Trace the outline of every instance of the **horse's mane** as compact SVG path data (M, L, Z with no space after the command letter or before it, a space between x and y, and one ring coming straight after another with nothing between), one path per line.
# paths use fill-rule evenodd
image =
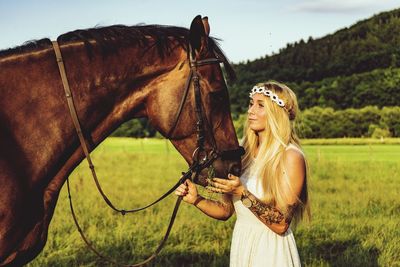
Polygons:
M156 46L160 57L163 57L171 51L172 47L171 37L177 41L178 45L187 51L187 46L189 33L188 29L182 27L158 25L138 25L134 26L118 25L103 27L96 27L88 29L72 31L61 35L56 39L60 43L66 43L70 42L83 41L90 56L93 49L90 41L94 40L99 44L102 50L105 55L111 53L115 50L116 44L121 45L137 45L150 48ZM0 56L6 56L18 53L23 53L51 47L51 40L45 37L44 39L28 41L21 46L0 51ZM209 48L220 58L224 61L225 68L230 80L236 79L233 69L218 44L218 39L214 38L209 38ZM153 40L151 46L147 45L150 43L149 36Z
M43 38L45 39L36 40L32 40L24 42L24 44L20 46L3 50L0 50L0 57L3 57L20 53L24 53L33 51L47 48L51 46L51 40L47 38Z
M57 38L59 43L63 43L77 41L83 41L89 54L90 54L92 46L90 41L94 39L101 48L103 53L106 55L114 52L117 43L119 47L122 46L138 45L147 48L144 52L153 47L156 47L160 57L164 57L172 48L171 38L177 41L178 45L179 45L186 49L186 44L189 31L184 28L171 26L153 25L138 25L134 26L116 25L105 27L98 27L82 30L77 30L63 34Z

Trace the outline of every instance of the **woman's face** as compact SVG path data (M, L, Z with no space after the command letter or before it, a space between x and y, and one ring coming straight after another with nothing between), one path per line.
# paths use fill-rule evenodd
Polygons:
M267 119L266 115L267 116L265 104L265 97L263 94L255 93L251 99L250 97L250 102L248 112L248 116L249 126L253 131L258 132L256 133L261 132L265 130Z

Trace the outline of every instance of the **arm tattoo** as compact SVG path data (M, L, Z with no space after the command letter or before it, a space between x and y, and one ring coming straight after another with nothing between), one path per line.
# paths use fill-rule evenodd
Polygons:
M242 195L242 200L247 199L251 201L251 206L247 208L249 208L264 224L272 225L270 224L279 224L283 221L289 225L291 221L297 206L297 204L289 205L287 214L284 214L279 210L271 204L267 204L263 202L258 199L251 193L245 189Z

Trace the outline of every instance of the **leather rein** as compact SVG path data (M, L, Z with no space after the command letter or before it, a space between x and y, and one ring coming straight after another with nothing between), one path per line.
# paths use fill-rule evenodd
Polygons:
M185 84L184 93L178 111L171 127L166 137L170 139L175 129L187 98L191 82L193 83L195 98L195 108L197 119L197 147L193 153L193 163L185 173L184 171L176 184L159 198L150 204L140 208L132 209L118 209L105 194L98 180L94 165L91 159L89 150L82 132L66 73L59 45L57 41L52 41L53 48L55 52L57 62L65 93L71 117L77 133L82 148L89 165L94 181L99 192L108 206L115 211L123 215L127 213L133 213L147 208L157 203L166 197L188 179L195 180L202 170L209 167L217 158L228 159L239 159L244 153L244 149L240 147L234 150L218 151L215 137L211 133L212 150L208 155L204 149L205 133L205 123L209 124L202 108L201 93L199 78L197 67L210 64L223 63L224 61L218 58L210 58L202 60L197 60L193 57L190 45L189 46L189 52L190 72ZM90 250L91 250L98 256L104 260L119 266L129 266L134 267L139 266L143 266L148 263L158 255L165 243L172 227L182 199L181 195L178 197L166 232L159 245L152 255L142 262L135 264L122 264L110 258L103 255L97 251L85 235L79 224L74 209L70 190L69 179L67 177L67 185L70 207L74 222L82 238Z

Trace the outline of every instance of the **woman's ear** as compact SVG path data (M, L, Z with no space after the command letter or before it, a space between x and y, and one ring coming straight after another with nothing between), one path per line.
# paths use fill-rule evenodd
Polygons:
M206 49L207 49L207 44L208 36L210 28L208 22L208 18L204 16L203 20L200 15L197 15L193 20L190 27L189 38L191 47L192 47L193 56L195 56L201 53Z

